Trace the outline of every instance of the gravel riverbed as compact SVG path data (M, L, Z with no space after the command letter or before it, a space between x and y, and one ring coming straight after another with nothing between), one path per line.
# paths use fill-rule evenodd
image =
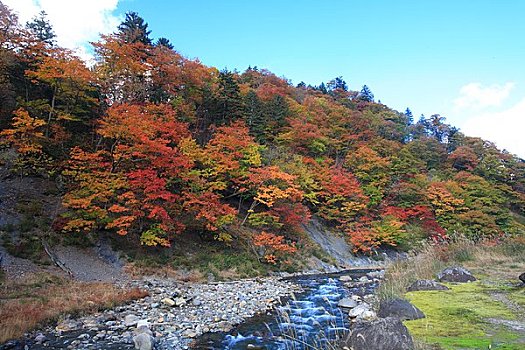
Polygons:
M134 340L138 334L146 332L154 342L156 349L187 349L195 337L207 332L228 331L234 326L259 313L267 312L281 302L281 298L300 291L300 287L291 281L282 280L276 277L269 277L231 282L198 284L165 279L147 279L130 282L129 287L138 287L149 292L149 296L137 301L99 313L75 319L67 319L59 322L57 326L32 333L24 340L4 344L0 349L135 349ZM143 349L148 349L148 344L143 345Z

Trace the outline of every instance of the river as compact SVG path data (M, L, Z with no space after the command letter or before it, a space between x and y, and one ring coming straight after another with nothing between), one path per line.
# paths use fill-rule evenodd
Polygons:
M329 344L333 343L346 334L349 327L349 319L346 311L337 306L340 299L354 295L362 297L373 294L378 282L371 279L366 283L358 280L373 270L364 269L347 271L336 274L303 276L294 278L294 282L300 284L305 291L290 298L270 314L260 315L248 320L227 333L220 333L206 334L199 338L193 348L197 349L218 350L236 350L255 349L278 350L305 350L330 348ZM352 277L353 282L351 287L345 285L339 278L343 275Z

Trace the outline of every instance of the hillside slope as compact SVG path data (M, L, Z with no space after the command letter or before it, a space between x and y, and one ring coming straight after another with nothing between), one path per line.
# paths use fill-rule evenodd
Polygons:
M242 250L260 262L286 267L312 246L304 231L313 214L326 226L344 236L353 251L371 253L384 246L407 250L425 240L440 242L461 235L476 240L524 233L525 185L525 161L496 147L491 142L466 136L438 115L414 121L409 108L403 114L377 102L366 85L360 92L350 91L341 76L318 86L294 85L266 70L249 67L245 72L221 71L180 55L165 39L154 45L145 28L134 28L132 23L122 24L114 35L103 36L94 45L96 64L89 68L74 54L18 24L16 17L2 4L0 44L2 79L0 83L2 142L5 152L17 151L10 176L45 178L57 184L62 204L56 215L33 235L45 234L53 239L95 243L100 235L126 236L125 245L141 251L146 247L169 247L182 235L207 242L214 247ZM21 227L4 225L3 231L20 231Z

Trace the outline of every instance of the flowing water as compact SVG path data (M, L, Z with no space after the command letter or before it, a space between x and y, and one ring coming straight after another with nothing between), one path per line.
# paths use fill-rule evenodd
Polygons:
M304 292L290 299L273 313L269 315L257 316L240 325L228 333L205 334L197 341L196 349L225 350L265 349L270 350L304 350L329 348L328 344L341 337L348 331L349 323L347 312L337 306L339 299L353 295L362 296L373 293L377 286L376 282L360 283L356 287L346 288L339 279L339 275L326 275L304 276L293 279L304 288ZM372 270L353 270L343 273L357 280Z

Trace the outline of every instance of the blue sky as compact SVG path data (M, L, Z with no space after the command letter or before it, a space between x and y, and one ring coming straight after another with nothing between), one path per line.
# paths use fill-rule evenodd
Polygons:
M401 111L410 106L415 116L440 114L467 134L486 138L525 158L525 142L521 141L521 131L525 129L525 20L525 0L367 0L301 0L267 0L263 1L221 0L164 1L158 0L95 0L88 1L32 0L4 0L7 4L23 13L29 12L25 8L44 8L57 25L57 34L70 38L66 45L83 46L88 40L85 31L78 30L86 39L78 39L71 28L85 23L99 32L106 32L120 20L126 11L137 11L149 24L153 37L165 36L171 40L177 50L188 57L200 59L203 63L217 67L243 70L250 65L268 69L297 83L301 81L315 85L342 75L352 89L357 90L366 83L381 102ZM69 17L77 19L67 27L62 24L65 3L87 9Z

